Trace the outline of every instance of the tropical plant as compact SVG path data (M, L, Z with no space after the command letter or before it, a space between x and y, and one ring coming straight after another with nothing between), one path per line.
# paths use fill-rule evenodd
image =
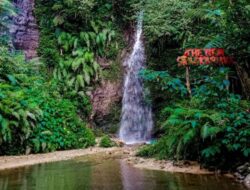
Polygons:
M33 128L34 129L39 118L42 117L43 112L36 103L34 103L32 99L27 92L28 82L29 80L33 81L38 77L30 76L30 72L35 72L34 68L32 69L30 65L25 65L24 55L11 55L6 48L1 47L0 50L1 54L0 59L0 101L0 122L1 126L0 135L0 142L1 146L0 153L1 154L8 152L16 151L18 146L23 147L30 136L31 136ZM9 149L9 146L13 146L13 150Z
M115 146L115 144L110 138L108 135L106 135L102 137L100 141L100 145L98 146L102 147L107 148Z
M45 152L62 149L67 149L91 146L95 143L94 136L90 129L87 129L86 124L77 114L77 110L76 101L72 101L62 98L60 94L50 82L46 82L42 72L41 65L35 62L31 62L27 63L23 54L17 54L9 52L6 48L1 47L0 50L1 54L0 59L0 154L15 154L35 152Z
M241 100L239 96L229 93L228 89L229 81L225 80L226 69L221 68L216 76L206 76L194 85L193 96L190 100L186 99L178 100L162 109L160 118L161 120L161 129L164 133L163 137L154 145L144 147L138 154L140 156L158 156L159 158L188 159L198 160L202 163L208 165L213 165L219 167L230 167L230 164L235 164L240 160L246 160L250 156L249 142L246 140L250 138L250 131L249 102ZM232 157L233 154L238 154L237 158Z
M43 111L43 117L41 117L28 142L29 146L33 152L46 152L58 150L63 150L75 148L85 148L91 146L95 144L95 139L93 134L91 130L87 128L87 124L78 117L76 107L70 100L64 99L54 98L50 96L45 97L36 99Z
M60 59L60 61L58 65L59 66L54 69L54 78L58 80L58 81L62 81L65 85L63 90L66 91L69 89L73 90L71 94L78 94L81 96L85 96L85 90L93 81L97 81L99 77L100 73L100 69L99 65L95 62L93 53L87 52L81 52L83 53L78 52L77 56L73 58L69 58L65 60L64 59Z
M140 71L139 76L143 78L146 82L154 84L154 85L157 84L156 87L157 88L163 91L169 92L171 95L176 97L177 96L183 97L183 96L187 95L187 91L186 87L184 83L181 79L176 77L172 77L167 71L155 71L146 69Z
M108 46L111 42L115 34L113 30L104 29L100 31L100 23L99 25L94 22L91 22L91 25L93 32L80 32L79 36L72 36L71 34L64 32L61 33L58 38L58 43L60 47L61 57L58 65L54 71L54 77L60 81L66 81L66 86L74 90L77 94L83 95L86 87L90 85L92 81L97 81L100 75L100 68L99 64L95 60L95 56L104 56L104 48Z

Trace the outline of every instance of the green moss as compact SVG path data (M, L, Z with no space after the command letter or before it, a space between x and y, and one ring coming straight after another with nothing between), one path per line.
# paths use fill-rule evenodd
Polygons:
M113 61L110 66L110 67L102 71L102 76L104 81L105 80L114 81L121 80L123 76L122 70L121 63L117 61Z

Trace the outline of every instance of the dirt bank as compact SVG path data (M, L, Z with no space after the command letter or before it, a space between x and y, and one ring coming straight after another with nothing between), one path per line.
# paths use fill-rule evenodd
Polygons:
M134 157L132 157L127 159L127 162L132 164L134 167L138 168L154 170L160 170L168 172L191 173L189 174L214 174L214 172L209 171L205 169L202 169L198 163L189 161L185 163L182 163L175 165L174 162L166 160L156 160L152 158L147 159Z
M198 163L190 161L175 163L173 161L163 160L157 160L153 158L145 158L137 157L135 156L137 148L131 147L127 147L127 148L123 150L123 154L128 155L123 158L126 162L132 165L137 168L155 170L160 170L168 172L191 173L189 174L214 174L214 172L209 171L205 169L202 169Z
M122 148L115 147L104 149L104 148L93 147L93 148L84 149L72 150L62 151L58 151L50 153L42 154L35 154L19 156L1 156L0 159L0 170L20 167L38 164L43 163L60 161L65 160L73 159L73 158L81 156L94 154L99 153L105 153L114 152Z

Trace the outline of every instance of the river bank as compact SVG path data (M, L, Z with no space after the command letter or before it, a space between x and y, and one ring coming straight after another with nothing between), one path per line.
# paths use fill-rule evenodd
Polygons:
M105 153L114 152L118 149L121 149L117 147L107 148L107 149L96 147L90 147L92 148L82 149L72 150L58 151L49 153L39 154L35 154L16 156L1 156L0 159L0 170L10 169L15 168L27 166L44 163L61 161L65 160L69 160L78 157L95 154L100 153Z
M196 175L184 173L172 172L168 172L146 169L137 168L127 162L125 157L129 157L127 150L122 149L111 150L102 152L74 158L64 161L53 162L44 164L37 164L32 166L15 168L16 169L4 170L0 170L0 189L3 190L15 189L22 190L44 190L42 189L51 190L57 189L64 190L93 189L109 189L144 190L163 190L168 189L170 190L181 189L204 190L202 189L217 190L246 190L242 184L237 183L231 179L221 175Z
M170 172L175 172L197 174L214 174L214 172L209 171L200 167L200 165L196 162L188 162L181 164L176 165L174 162L170 161L162 160L158 160L151 158L146 158L148 159L137 157L135 156L138 146L126 146L122 147L115 147L109 148L93 147L85 149L72 150L58 151L50 153L38 154L25 155L17 156L0 156L0 170L10 169L15 168L50 162L54 162L73 159L74 158L79 157L96 154L105 154L115 158L117 157L123 160L137 168L155 170L160 170Z
M231 178L235 179L234 175L230 173L222 174L218 172L214 171L210 171L201 167L199 163L194 161L188 161L176 162L168 160L157 160L153 158L147 158L137 157L136 153L140 145L135 146L126 146L106 148L97 147L92 147L85 149L58 151L50 153L36 154L16 156L0 156L0 171L29 166L45 163L57 162L62 161L69 160L77 158L86 157L90 156L100 158L100 155L107 158L117 160L121 160L127 163L132 167L140 169L153 170L163 171L173 173L193 174L202 175L222 175Z

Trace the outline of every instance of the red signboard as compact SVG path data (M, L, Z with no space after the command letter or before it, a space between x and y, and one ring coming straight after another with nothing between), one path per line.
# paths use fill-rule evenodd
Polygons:
M228 56L225 55L224 49L220 48L216 48L202 49L194 48L196 49L187 49L184 54L184 55L177 58L177 61L179 66L198 65L230 65L235 63L235 62L232 57Z

